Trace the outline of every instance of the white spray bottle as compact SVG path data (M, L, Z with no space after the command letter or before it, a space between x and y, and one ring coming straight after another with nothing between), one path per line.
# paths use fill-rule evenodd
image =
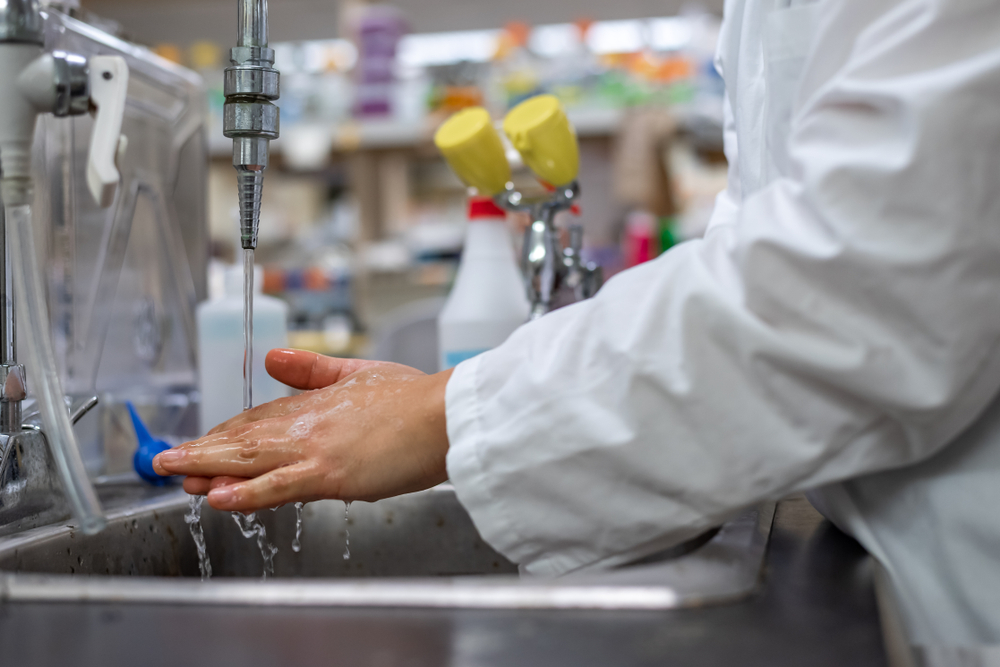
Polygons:
M503 343L528 317L530 307L526 296L522 277L517 265L510 234L506 225L506 213L487 197L472 197L469 202L469 222L464 249L454 285L438 321L441 370L453 367L463 361Z
M227 268L225 276L225 292L221 298L203 302L197 308L197 324L199 348L199 381L201 397L200 428L202 433L242 412L243 334L243 267L233 266ZM288 346L287 328L288 306L283 300L262 294L261 270L257 267L254 282L255 287L253 317L255 347L264 352ZM255 355L253 373L253 393L257 404L288 396L288 387L269 376L264 369L264 354Z

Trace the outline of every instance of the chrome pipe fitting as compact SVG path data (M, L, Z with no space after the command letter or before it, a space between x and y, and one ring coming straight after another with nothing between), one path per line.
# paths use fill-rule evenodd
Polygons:
M44 42L44 22L42 17L38 0L4 0L0 5L0 42L23 43L35 44L41 46Z
M278 99L280 90L280 74L274 67L274 51L267 46L267 0L241 0L238 4L238 45L230 50L231 66L224 71L224 89L223 132L226 137L233 139L233 164L238 173L240 212L241 244L244 249L256 248L259 223L259 214L263 183L263 172L268 165L269 141L278 138L280 122L279 110L272 102Z
M82 56L61 51L57 51L52 54L53 62L53 81L55 92L55 103L51 113L57 117L76 116L85 114L89 112L91 93L89 79L89 65L87 59Z

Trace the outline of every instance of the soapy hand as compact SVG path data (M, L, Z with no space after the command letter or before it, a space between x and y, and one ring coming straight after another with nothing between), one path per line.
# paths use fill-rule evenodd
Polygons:
M270 375L289 385L307 392L255 407L214 428L207 436L159 454L152 463L160 475L185 475L184 489L193 494L207 494L209 504L219 510L252 511L296 501L307 502L326 498L369 501L428 488L446 480L445 458L448 447L444 403L445 387L451 371L429 376L403 365L372 361L335 359L302 350L271 350L264 363Z

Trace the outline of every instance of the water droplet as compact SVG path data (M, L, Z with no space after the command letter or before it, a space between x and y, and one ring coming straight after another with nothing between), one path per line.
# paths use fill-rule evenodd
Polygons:
M295 537L292 543L292 552L299 553L301 549L301 544L300 540L302 531L302 514L304 503L300 502L295 502L296 520Z
M348 501L345 504L345 550L343 556L343 560L349 560L351 556L349 546L350 542L349 523L349 509L352 502Z

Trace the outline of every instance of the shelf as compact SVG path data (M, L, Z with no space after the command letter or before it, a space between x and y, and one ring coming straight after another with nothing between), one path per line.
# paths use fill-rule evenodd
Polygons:
M333 124L329 129L330 151L344 153L368 150L408 149L430 144L436 125L426 120L420 121L375 120L357 121L352 120ZM625 113L621 108L568 110L568 115L580 138L610 136L616 131ZM210 137L209 146L213 157L228 157L231 152L231 141L220 135ZM272 150L277 153L281 152L282 140L278 139L272 145Z

